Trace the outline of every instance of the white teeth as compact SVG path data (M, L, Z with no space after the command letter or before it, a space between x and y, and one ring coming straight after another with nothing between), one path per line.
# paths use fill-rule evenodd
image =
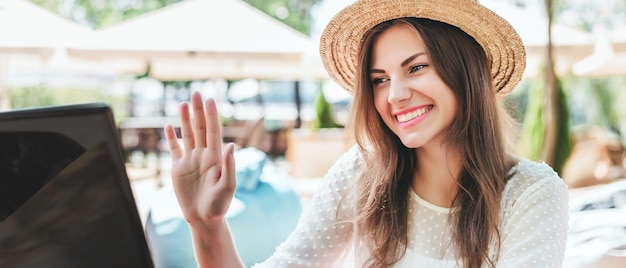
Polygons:
M426 107L419 109L413 111L405 114L397 115L397 119L401 122L403 123L409 121L422 115L429 111L431 108L432 110L432 106L426 106Z

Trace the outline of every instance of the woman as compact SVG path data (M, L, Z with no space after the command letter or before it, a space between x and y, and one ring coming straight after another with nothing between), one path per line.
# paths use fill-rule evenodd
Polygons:
M520 38L505 20L472 0L407 0L401 1L363 0L343 9L330 22L322 35L320 52L327 71L336 82L354 95L351 114L357 145L338 160L328 173L293 233L261 267L560 267L563 260L567 230L567 187L549 166L517 158L507 150L506 128L511 121L500 105L500 97L511 91L519 82L525 66L525 52ZM224 219L234 188L233 145L226 145L223 155L214 101L207 100L205 111L200 95L193 93L191 103L195 115L192 126L187 104L181 104L181 114L184 151L179 147L172 126L166 127L166 135L174 159L172 173L178 200L191 227L198 262L204 267L241 267Z

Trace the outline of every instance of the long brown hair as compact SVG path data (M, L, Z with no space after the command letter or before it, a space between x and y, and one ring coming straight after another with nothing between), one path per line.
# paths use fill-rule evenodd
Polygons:
M405 254L408 240L408 204L411 181L418 166L417 156L414 149L405 147L400 140L385 124L375 108L369 73L373 42L380 33L391 26L400 23L412 26L422 38L433 66L439 75L456 96L458 107L456 116L443 141L461 152L462 172L457 181L458 190L452 204L450 219L453 245L457 250L464 267L477 268L486 263L492 266L489 245L495 238L499 245L500 236L497 228L499 219L501 195L508 178L507 173L513 164L506 145L504 122L513 122L505 111L495 94L488 60L482 47L470 36L458 28L441 22L426 19L404 18L382 23L373 28L366 36L360 50L357 86L351 110L354 135L364 157L365 164L356 181L357 223L359 237L366 239L371 245L371 256L367 263L371 267L391 267Z

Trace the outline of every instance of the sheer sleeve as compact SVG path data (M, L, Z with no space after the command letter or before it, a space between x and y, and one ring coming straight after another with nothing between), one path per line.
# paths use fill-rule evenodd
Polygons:
M525 162L509 182L505 191L504 208L501 233L501 245L498 263L497 267L562 267L566 245L568 226L568 193L567 186L548 165L521 160Z
M343 155L330 169L317 189L301 217L295 229L290 235L285 242L280 245L269 259L262 263L252 266L257 268L298 267L335 267L345 259L351 241L353 230L350 215L353 210L347 200L343 200L345 194L350 187L350 183L356 175L360 167L361 159L356 145Z

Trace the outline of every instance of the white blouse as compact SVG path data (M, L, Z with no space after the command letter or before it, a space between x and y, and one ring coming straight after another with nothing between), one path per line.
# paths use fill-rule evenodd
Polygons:
M568 227L568 187L548 165L521 159L512 170L514 174L504 189L500 219L501 246L499 256L496 251L496 241L491 243L491 256L496 262L496 267L561 267L564 257ZM268 260L254 266L258 268L295 267L362 267L368 256L367 247L358 242L353 225L349 220L350 205L346 202L339 202L363 163L359 150L355 146L340 158L328 172L299 221L298 225L286 241L280 245ZM452 244L448 220L449 208L439 207L424 200L411 190L409 209L409 238L406 252L394 267L462 267Z

